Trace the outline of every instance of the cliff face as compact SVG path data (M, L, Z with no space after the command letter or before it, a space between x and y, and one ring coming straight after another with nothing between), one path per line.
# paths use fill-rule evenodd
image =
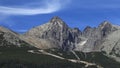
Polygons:
M86 30L84 30L82 35L84 35L82 36L88 39L85 45L84 46L83 51L87 52L94 51L101 51L101 46L104 41L105 43L105 38L111 33L119 29L110 23L106 21L104 21L104 22L100 24L97 28L93 28L89 27L89 26L84 29Z
M49 22L40 26L34 28L28 31L25 35L26 36L29 38L29 37L33 37L37 39L37 40L41 40L40 39L47 41L46 42L50 41L52 43L48 44L50 43L46 43L49 45L45 45L44 45L45 44L41 42L41 43L45 46L42 46L40 45L39 44L35 46L38 46L39 45L39 46L41 48L46 48L46 46L48 47L49 46L49 48L55 47L58 48L62 48L64 50L70 50L75 48L75 38L76 40L81 33L79 30L79 29L76 28L74 29L69 28L67 24L66 25L64 21L63 21L58 17L53 17ZM35 42L38 43L39 43L39 42Z
M53 17L49 22L39 26L33 28L27 32L26 32L24 36L26 37L26 40L27 42L32 44L39 48L44 49L55 48L59 48L66 51L67 50L74 50L86 52L97 51L101 51L102 44L107 41L105 40L107 36L115 31L119 30L120 28L119 26L112 25L112 24L107 21L102 22L98 27L94 28L87 26L82 33L78 28L71 28L62 20L58 17Z
M105 41L106 42L102 43L101 47L102 45L101 50L107 53L107 55L108 55L113 58L120 62L120 30L117 30L107 36L105 39Z

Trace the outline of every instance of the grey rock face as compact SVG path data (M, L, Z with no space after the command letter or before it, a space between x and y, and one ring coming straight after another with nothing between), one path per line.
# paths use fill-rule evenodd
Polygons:
M118 61L120 62L120 30L117 30L113 32L114 33L109 34L105 40L105 41L102 45L101 50L105 52L106 52L106 54Z
M115 54L119 52L118 47L119 49L119 44L115 46L112 44L111 43L111 47L109 43L112 41L109 41L109 42L105 39L110 38L111 34L118 30L120 30L120 27L115 25L113 25L110 23L106 21L105 21L98 26L99 27L94 28L87 26L82 33L78 28L73 28L73 29L71 28L63 21L58 17L53 17L50 21L45 24L41 25L42 26L38 26L34 28L33 28L26 33L25 33L24 37L23 35L25 41L32 44L32 45L36 45L35 46L42 49L57 48L63 49L64 51L69 50L74 50L86 52L99 51L101 51L101 49L109 53L111 53L113 49ZM113 38L115 38L114 36ZM116 39L115 41L117 41Z
M84 46L83 51L87 52L92 51L96 49L99 50L97 49L99 42L97 41L101 41L102 37L101 32L101 30L97 28L91 28L91 30L90 28L88 32L84 32L83 36L86 35L84 36L88 39L85 45Z
M88 26L84 29L86 30L84 30L82 35L88 39L84 46L82 51L86 52L97 51L101 51L100 48L101 50L101 45L104 41L105 43L105 38L111 33L117 30L117 28L113 26L113 25L106 21L104 21L104 22L100 24L97 28L92 28Z
M22 44L25 44L25 42L24 42L19 38L18 34L17 34L14 32L1 26L0 29L0 46L4 46L8 47L12 46L21 47Z
M120 39L119 34L120 36L120 30L118 30L114 32L109 35L108 36L105 40L105 41L102 45L102 50L106 52L108 54L109 54L113 51L118 49L115 49L118 47L119 49L119 43Z
M116 43L111 52L111 54L115 55L116 57L120 57L120 38Z
M101 29L102 33L102 37L104 37L108 35L108 34L117 30L117 28L112 25L112 24L107 21L105 21L101 24L100 24L98 28Z
M53 41L55 46L51 45L48 46L53 47L57 46L58 48L62 48L64 50L68 50L76 48L75 47L75 38L76 40L79 35L80 35L81 31L80 33L79 29L76 28L74 29L69 28L68 25L65 24L64 21L63 21L58 17L54 17L47 23L32 29L28 31L25 35L29 37L33 37L39 39L37 40L42 39L46 39L50 41L52 41L53 44ZM39 48L43 48L41 45L38 45L42 47Z
M67 24L58 17L53 17L49 22L40 26L33 28L26 33L25 34L26 40L27 42L32 44L39 48L45 49L52 48L60 48L66 51L67 50L74 50L86 52L97 51L101 51L101 47L102 43L106 41L105 39L108 35L117 30L118 30L118 26L113 25L106 21L105 21L98 26L97 28L93 28L88 26L85 28L83 32L82 32L77 28L73 28L75 29L70 28Z

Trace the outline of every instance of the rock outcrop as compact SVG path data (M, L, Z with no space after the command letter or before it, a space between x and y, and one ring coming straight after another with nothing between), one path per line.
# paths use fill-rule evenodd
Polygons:
M37 42L31 42L35 44L36 44L37 47L45 49L50 48L60 48L66 51L66 50L70 50L75 48L75 38L76 40L81 33L79 29L77 28L72 29L68 27L68 25L58 17L53 17L49 22L40 26L33 28L26 33L25 36L27 36L27 37L32 39L33 40L32 38L36 38L36 40L42 40L40 43L39 41ZM48 44L44 44L42 41L45 40L43 41L47 43Z
M84 29L82 36L88 39L84 46L82 51L86 52L97 51L101 51L101 46L104 41L105 43L105 38L110 34L119 29L107 21L104 21L104 22L100 24L97 28L92 28L88 26Z
M101 51L103 51L108 55L111 57L113 57L115 59L120 62L120 34L120 30L118 30L108 35L108 37L106 38L104 43L102 44ZM116 58L117 58L117 59L116 59ZM119 59L118 59L118 58L119 58Z
M54 16L56 17L54 17L48 22L42 25L35 27L31 29L27 32L25 33L23 37L25 37L27 42L32 44L33 45L34 45L39 48L44 49L55 48L59 48L65 51L68 50L74 50L86 52L97 51L101 51L102 43L106 42L106 40L105 40L107 36L115 31L119 30L120 29L119 26L113 25L107 21L102 22L98 27L93 28L89 26L86 27L82 33L78 28L71 28L62 20L58 17Z

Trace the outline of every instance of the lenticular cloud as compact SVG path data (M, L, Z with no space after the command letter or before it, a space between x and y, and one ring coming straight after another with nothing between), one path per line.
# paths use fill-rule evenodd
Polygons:
M38 5L31 8L31 7L28 6L26 5L20 7L20 6L19 7L18 6L15 6L15 7L10 7L9 5L7 8L6 6L0 6L0 13L2 13L2 14L7 14L7 15L37 15L37 14L49 14L49 13L53 13L53 12L59 11L60 9L62 9L63 6L65 5L65 2L64 3L61 3L61 1L60 0L52 0L49 2L48 0L45 0L43 5L39 5L39 2L37 3L36 4L38 4ZM28 7L26 8L26 6ZM67 2L66 2L67 3ZM35 4L35 3L34 4ZM24 8L25 7L25 8Z

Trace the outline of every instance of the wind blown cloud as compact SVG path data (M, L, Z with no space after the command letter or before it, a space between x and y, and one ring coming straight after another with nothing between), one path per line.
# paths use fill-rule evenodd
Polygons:
M38 5L33 7L30 6L29 8L29 5L19 6L18 8L18 6L12 7L0 6L0 13L10 15L32 15L43 14L47 14L55 12L62 9L62 7L66 5L68 2L68 0L64 1L64 3L63 3L59 0L55 0L47 1L49 0L44 0L42 6L39 2L37 3L33 3L34 5ZM27 6L27 8L25 7Z

